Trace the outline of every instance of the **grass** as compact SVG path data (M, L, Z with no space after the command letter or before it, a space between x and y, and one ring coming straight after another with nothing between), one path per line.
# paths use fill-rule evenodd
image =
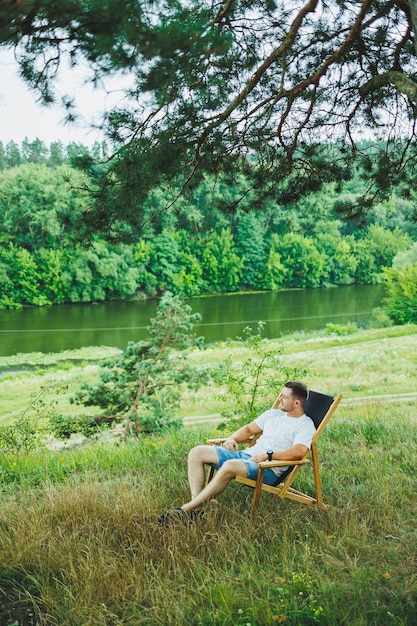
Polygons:
M308 384L319 390L344 393L345 398L319 442L324 497L330 508L318 510L263 494L256 519L252 524L249 515L251 490L235 483L207 507L204 523L187 530L182 527L160 528L155 520L160 512L181 504L188 496L186 457L188 449L213 434L213 427L204 426L201 419L181 431L162 437L147 437L120 445L106 440L59 451L46 450L18 456L2 455L0 464L1 504L0 513L0 624L6 626L135 626L139 625L266 626L281 623L291 626L315 624L361 626L414 625L417 608L416 460L417 456L416 399L402 394L415 392L415 326L395 332L391 329L363 331L341 338L321 334L285 337L283 357L291 362L310 360ZM188 415L216 413L216 399L206 390L203 395L186 398ZM193 355L194 359L215 363L226 353L220 345ZM313 483L310 469L305 469L298 479L299 487L311 492ZM55 375L50 368L45 374L17 375L7 382ZM75 377L80 377L84 366L76 365ZM236 345L236 359L245 357Z
M18 459L6 458L2 465L4 493L0 519L0 624L86 625L187 624L217 625L310 624L348 625L414 624L417 607L416 501L415 494L417 442L416 423L393 410L378 406L373 414L364 418L336 416L322 440L321 450L324 491L331 508L318 511L264 494L254 524L248 516L250 490L236 484L207 507L206 518L200 526L186 530L182 527L160 528L155 519L162 510L180 504L187 495L185 457L187 449L204 439L204 434L186 430L161 438L148 438L121 446L95 444L58 453L32 453ZM313 483L308 469L300 476L300 487L310 489Z
M372 395L390 395L416 392L417 372L417 324L382 329L360 330L347 336L329 335L324 332L296 333L268 342L274 347L280 347L283 352L283 361L289 365L307 365L309 372L306 382L310 387L330 393L342 393L345 398L366 397ZM96 353L90 348L54 354L19 355L12 357L0 357L0 372L4 373L0 381L0 424L12 423L44 389L42 399L45 405L53 403L56 411L69 415L92 412L91 408L87 409L69 403L69 399L79 387L83 380L93 381L98 375L97 363L102 359L118 352L113 348L98 348ZM216 417L224 408L213 389L205 387L196 392L184 393L180 414L189 423L195 423L208 416L216 422ZM214 366L232 352L235 361L246 359L249 353L236 343L231 345L221 343L208 346L205 350L193 352L190 356L199 366ZM18 371L23 364L25 371Z

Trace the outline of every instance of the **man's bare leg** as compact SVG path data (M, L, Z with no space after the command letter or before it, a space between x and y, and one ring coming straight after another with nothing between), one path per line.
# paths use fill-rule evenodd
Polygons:
M247 476L247 467L243 461L236 459L226 461L216 473L212 480L205 486L205 464L217 464L219 459L216 449L212 446L198 446L190 450L188 464L188 472L191 495L191 500L173 511L169 511L158 517L158 522L165 526L169 525L172 521L181 521L187 524L197 519L202 513L201 509L202 505L215 496L223 492L232 480L238 475Z
M203 490L205 484L205 464L217 464L219 460L215 447L208 445L200 445L191 449L188 456L188 478L192 500Z
M181 508L187 513L191 511L201 508L204 503L223 492L234 478L239 475L243 476L247 476L247 467L243 461L236 459L236 460L227 460L216 473L212 480L194 497L189 502L184 504Z

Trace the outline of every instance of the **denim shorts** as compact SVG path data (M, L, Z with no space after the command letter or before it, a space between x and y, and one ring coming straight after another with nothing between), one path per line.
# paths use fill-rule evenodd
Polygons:
M254 480L257 480L258 470L258 463L247 460L251 458L251 454L247 450L232 451L223 447L215 446L219 460L218 464L211 464L215 469L219 469L226 461L238 459L243 461L247 468L247 478ZM263 483L270 485L274 485L278 483L279 479L271 469L265 469L264 472Z

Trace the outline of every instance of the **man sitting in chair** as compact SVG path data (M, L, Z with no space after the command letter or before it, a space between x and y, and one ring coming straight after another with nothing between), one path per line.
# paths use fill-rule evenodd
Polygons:
M308 389L304 383L297 381L288 381L284 386L279 396L279 409L271 409L264 412L252 422L240 428L224 441L223 446L202 445L196 446L190 451L188 459L188 477L191 493L191 500L175 510L169 511L159 516L157 521L162 525L166 526L175 521L180 521L187 524L197 521L203 514L202 507L207 501L223 492L232 480L238 476L242 476L255 480L258 473L258 463L269 460L298 460L303 458L310 447L315 431L314 423L304 412L304 404L308 396ZM277 467L264 470L264 482L271 485L277 484L281 475L288 467ZM212 480L205 486L205 465L209 465L218 470ZM239 450L238 444L246 441L251 435L260 435L253 446Z

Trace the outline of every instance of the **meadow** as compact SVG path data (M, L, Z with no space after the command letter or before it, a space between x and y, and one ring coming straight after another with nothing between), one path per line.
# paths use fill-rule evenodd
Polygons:
M107 626L138 625L265 626L281 623L291 626L315 624L332 625L415 625L417 612L417 500L416 496L417 422L417 326L354 331L349 334L326 333L296 334L278 339L285 362L308 367L307 384L318 391L343 394L344 399L319 442L324 498L329 507L319 510L263 494L255 521L249 515L251 491L237 483L207 505L204 520L194 527L159 527L157 517L162 511L180 505L187 497L186 456L189 448L216 433L222 407L213 387L186 394L182 408L185 428L164 436L147 436L121 444L117 438L21 454L0 456L0 624L7 626ZM55 355L29 355L0 359L0 369L10 372L0 380L0 423L10 423L43 386L45 407L51 401L74 411L67 398L82 378L97 375L95 351ZM190 356L206 364L215 364L232 352L236 362L246 357L240 346L215 344ZM312 475L307 467L296 481L303 490L312 491ZM52 386L58 383L66 388L57 395Z

